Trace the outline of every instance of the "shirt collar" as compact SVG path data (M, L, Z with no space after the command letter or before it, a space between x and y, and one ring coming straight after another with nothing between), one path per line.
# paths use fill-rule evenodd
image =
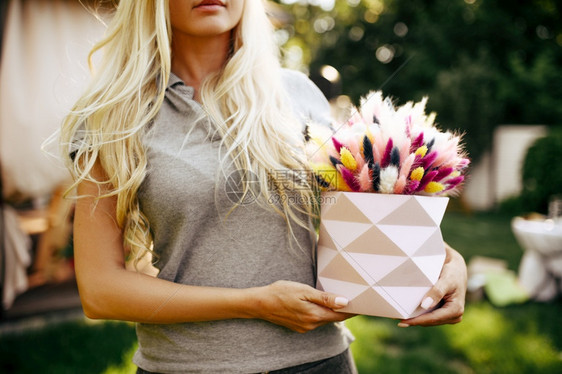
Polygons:
M175 92L188 99L192 100L194 95L194 88L185 84L181 78L180 78L172 72L170 72L169 80L166 91L170 94L170 91Z
M170 88L175 86L179 84L185 85L185 83L176 75L172 72L170 72L170 74L169 79L167 87Z

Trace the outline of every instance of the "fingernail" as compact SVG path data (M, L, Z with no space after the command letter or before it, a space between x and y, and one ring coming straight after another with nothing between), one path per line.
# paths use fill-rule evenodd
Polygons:
M430 297L426 297L422 302L420 306L424 309L426 310L430 308L433 303L433 299Z
M405 328L410 326L410 325L406 323L401 322L397 324L398 327Z
M347 298L343 297L336 297L335 300L335 304L340 307L344 307L348 305L349 301Z

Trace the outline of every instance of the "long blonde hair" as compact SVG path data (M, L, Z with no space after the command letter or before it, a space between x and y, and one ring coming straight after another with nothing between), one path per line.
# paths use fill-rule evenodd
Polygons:
M64 152L72 152L73 158L69 166L75 180L74 187L84 180L111 187L110 191L99 198L117 195L116 220L124 235L124 245L137 259L150 250L151 239L148 221L140 209L137 192L147 172L147 160L141 136L161 107L170 73L171 57L171 28L169 20L168 0L121 0L108 27L105 38L94 47L90 54L90 64L94 53L102 49L103 57L90 85L63 122L61 136ZM222 71L207 78L201 87L201 100L205 109L216 125L226 151L222 158L223 166L232 161L237 169L248 171L258 176L261 194L260 203L266 203L277 193L280 207L275 204L267 204L285 218L289 236L295 237L291 222L310 230L308 218L315 216L316 207L312 189L306 179L278 177L289 172L308 170L303 153L299 151L301 141L300 125L292 116L288 98L284 97L280 75L280 68L272 33L272 27L265 14L261 0L245 0L241 21L233 32L232 52ZM96 180L90 173L97 160L107 175L107 180ZM249 193L249 183L244 183L244 192ZM299 204L290 204L295 194Z

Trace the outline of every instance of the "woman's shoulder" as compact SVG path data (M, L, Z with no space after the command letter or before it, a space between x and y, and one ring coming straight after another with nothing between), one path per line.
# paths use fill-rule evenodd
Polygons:
M320 89L303 73L299 71L283 68L281 71L281 78L285 89L290 98L295 112L306 120L311 120L326 125L330 125L332 121L331 119L330 106L328 101Z

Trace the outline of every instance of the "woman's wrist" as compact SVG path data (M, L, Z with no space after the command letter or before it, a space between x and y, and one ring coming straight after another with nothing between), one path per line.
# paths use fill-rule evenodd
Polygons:
M254 287L241 290L236 290L240 293L235 297L234 304L235 312L240 318L249 319L263 319L264 302L264 298L267 293L266 286Z

